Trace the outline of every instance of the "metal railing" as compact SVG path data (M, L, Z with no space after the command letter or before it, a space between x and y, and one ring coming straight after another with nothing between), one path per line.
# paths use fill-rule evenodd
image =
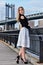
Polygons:
M16 46L18 38L19 30L14 30L16 31L8 31L0 32L0 40L6 41L8 43L9 42L10 46L12 42L15 46L16 49Z
M39 57L39 62L42 62L43 64L43 35L30 35L30 51L31 49L34 53L35 51L35 55L36 53Z

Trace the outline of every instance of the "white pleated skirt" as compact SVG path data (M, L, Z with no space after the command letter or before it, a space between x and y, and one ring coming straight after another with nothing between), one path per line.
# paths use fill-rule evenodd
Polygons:
M17 47L24 47L29 48L30 46L30 42L29 31L27 28L23 27L22 27L19 33L17 45Z

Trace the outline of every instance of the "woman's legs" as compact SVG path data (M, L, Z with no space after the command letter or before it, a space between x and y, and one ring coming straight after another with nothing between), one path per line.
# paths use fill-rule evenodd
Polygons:
M26 61L25 52L25 47L22 47L22 57L24 61Z
M22 56L22 48L20 48L19 55L20 56Z
M20 49L19 56L18 54L16 62L19 63L19 59L21 56L21 60L26 64L28 63L25 56L25 47L23 47Z
M25 62L26 57L25 56L25 47L23 47L20 49L19 56L21 56L21 58L23 58Z

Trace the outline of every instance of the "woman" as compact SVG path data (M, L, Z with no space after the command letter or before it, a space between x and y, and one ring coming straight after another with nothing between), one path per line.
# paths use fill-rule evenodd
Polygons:
M17 46L20 47L20 51L17 57L16 62L19 63L19 60L21 56L21 59L26 65L28 62L25 56L25 49L28 48L29 48L30 44L29 36L28 23L27 19L24 15L24 8L23 7L19 7L18 10L18 14L17 21L19 21L21 25L21 27L18 39Z

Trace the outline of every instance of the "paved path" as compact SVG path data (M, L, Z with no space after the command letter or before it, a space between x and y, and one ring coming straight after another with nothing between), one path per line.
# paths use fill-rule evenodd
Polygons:
M4 44L0 42L0 65L17 65L15 60L16 58L17 53L12 50L7 46ZM24 64L20 61L19 65L24 65L26 64ZM30 63L28 64L27 65L33 65Z

